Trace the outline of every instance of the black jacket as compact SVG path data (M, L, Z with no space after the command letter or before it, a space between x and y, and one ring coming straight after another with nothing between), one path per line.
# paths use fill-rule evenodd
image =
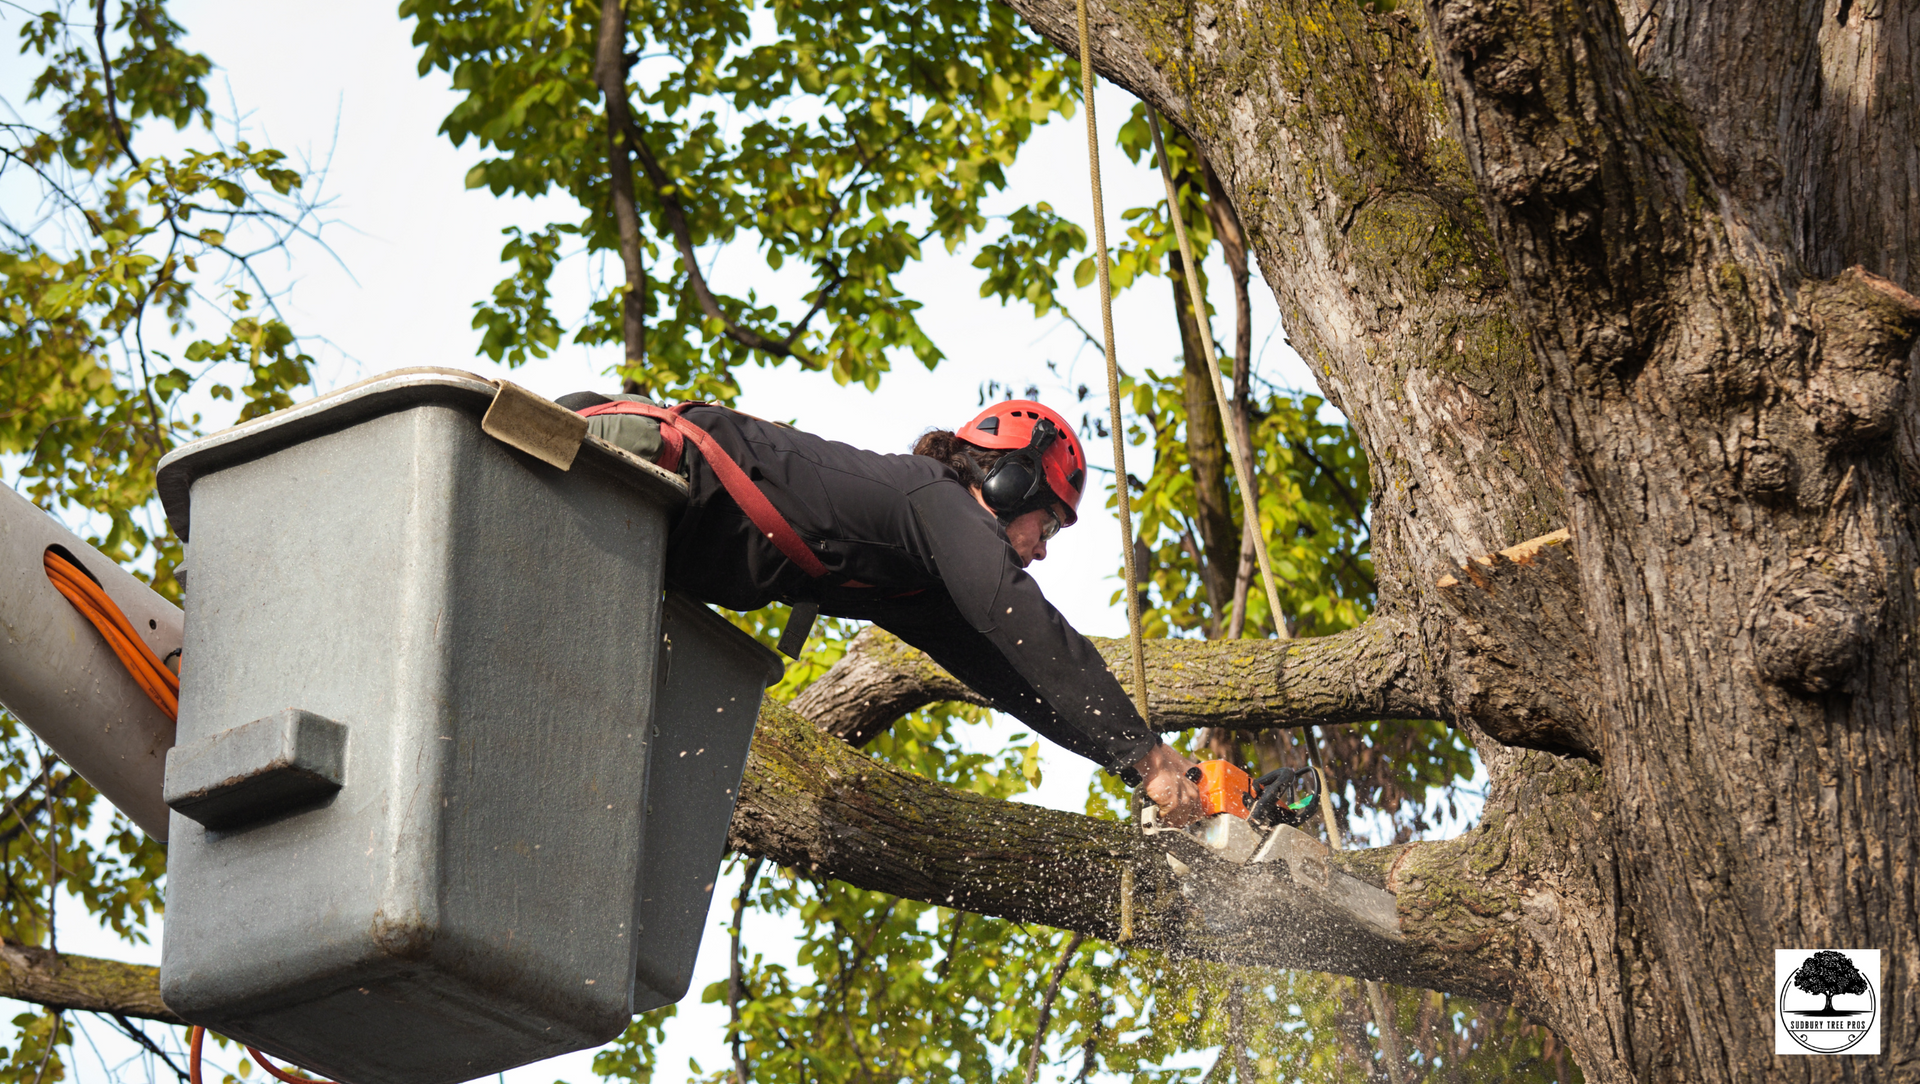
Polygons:
M683 468L690 485L689 502L669 536L667 583L712 604L748 611L776 601L815 601L826 615L870 621L924 652L964 683L1053 742L1113 770L1132 764L1159 743L1092 646L1048 603L1035 581L1021 568L998 520L978 503L951 468L927 456L878 454L715 406L696 406L684 412L734 458L825 564L830 576L816 581L794 566L739 509L692 441L686 443ZM872 587L841 586L849 579Z

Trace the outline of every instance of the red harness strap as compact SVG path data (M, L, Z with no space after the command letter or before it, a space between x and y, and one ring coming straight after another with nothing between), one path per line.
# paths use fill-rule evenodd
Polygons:
M676 472L684 453L684 440L693 440L729 495L761 532L790 560L810 577L825 578L830 572L740 466L707 432L684 418L681 412L699 403L681 403L669 409L646 403L614 401L579 410L580 415L631 414L653 418L661 423L661 435L666 447L657 465ZM850 580L843 586L867 586Z

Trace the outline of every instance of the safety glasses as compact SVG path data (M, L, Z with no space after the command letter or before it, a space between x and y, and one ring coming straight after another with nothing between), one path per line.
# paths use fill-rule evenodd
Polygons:
M1057 514L1051 509L1046 509L1048 518L1041 531L1041 542L1049 542L1059 533L1063 526Z

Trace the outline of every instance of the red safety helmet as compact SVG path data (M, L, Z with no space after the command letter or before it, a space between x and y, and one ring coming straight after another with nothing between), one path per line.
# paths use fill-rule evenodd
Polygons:
M1077 510L1085 485L1087 471L1084 451L1071 426L1058 413L1035 401L1015 400L992 404L956 433L959 439L979 447L1011 451L994 464L982 485L982 497L999 517L1009 520L1033 508L1046 507L1056 500L1068 510L1064 526L1077 522ZM1042 478L1050 497L1041 492ZM1034 471L1033 459L1038 458L1039 472Z

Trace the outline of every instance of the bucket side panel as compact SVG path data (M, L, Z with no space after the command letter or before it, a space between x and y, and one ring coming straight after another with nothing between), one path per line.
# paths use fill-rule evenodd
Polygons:
M704 606L682 596L670 596L667 603L662 659L666 670L655 714L652 767L648 787L647 855L635 925L639 931L634 1010L641 1011L678 1001L687 992L709 910L730 822L765 687L782 673L777 657Z
M463 450L456 478L455 582L449 601L456 635L448 653L458 730L445 794L443 928L434 959L478 988L513 992L528 1017L591 1032L602 1042L623 1031L629 1016L633 908L645 804L647 727L652 709L668 510L610 475L578 468L564 473L484 437Z
M411 949L407 937L392 937L396 912L402 929L432 929L432 894L395 901L395 868L403 884L431 878L418 851L429 838L405 823L435 805L438 769L406 735L435 730L444 698L436 628L443 619L450 501L444 479L452 463L445 434L459 417L443 407L391 414L200 478L193 484L194 533L181 700L180 739L187 744L293 706L346 726L345 786L320 804L222 833L174 814L161 985L168 1004L186 1016L240 1034L248 1015L307 1000Z

